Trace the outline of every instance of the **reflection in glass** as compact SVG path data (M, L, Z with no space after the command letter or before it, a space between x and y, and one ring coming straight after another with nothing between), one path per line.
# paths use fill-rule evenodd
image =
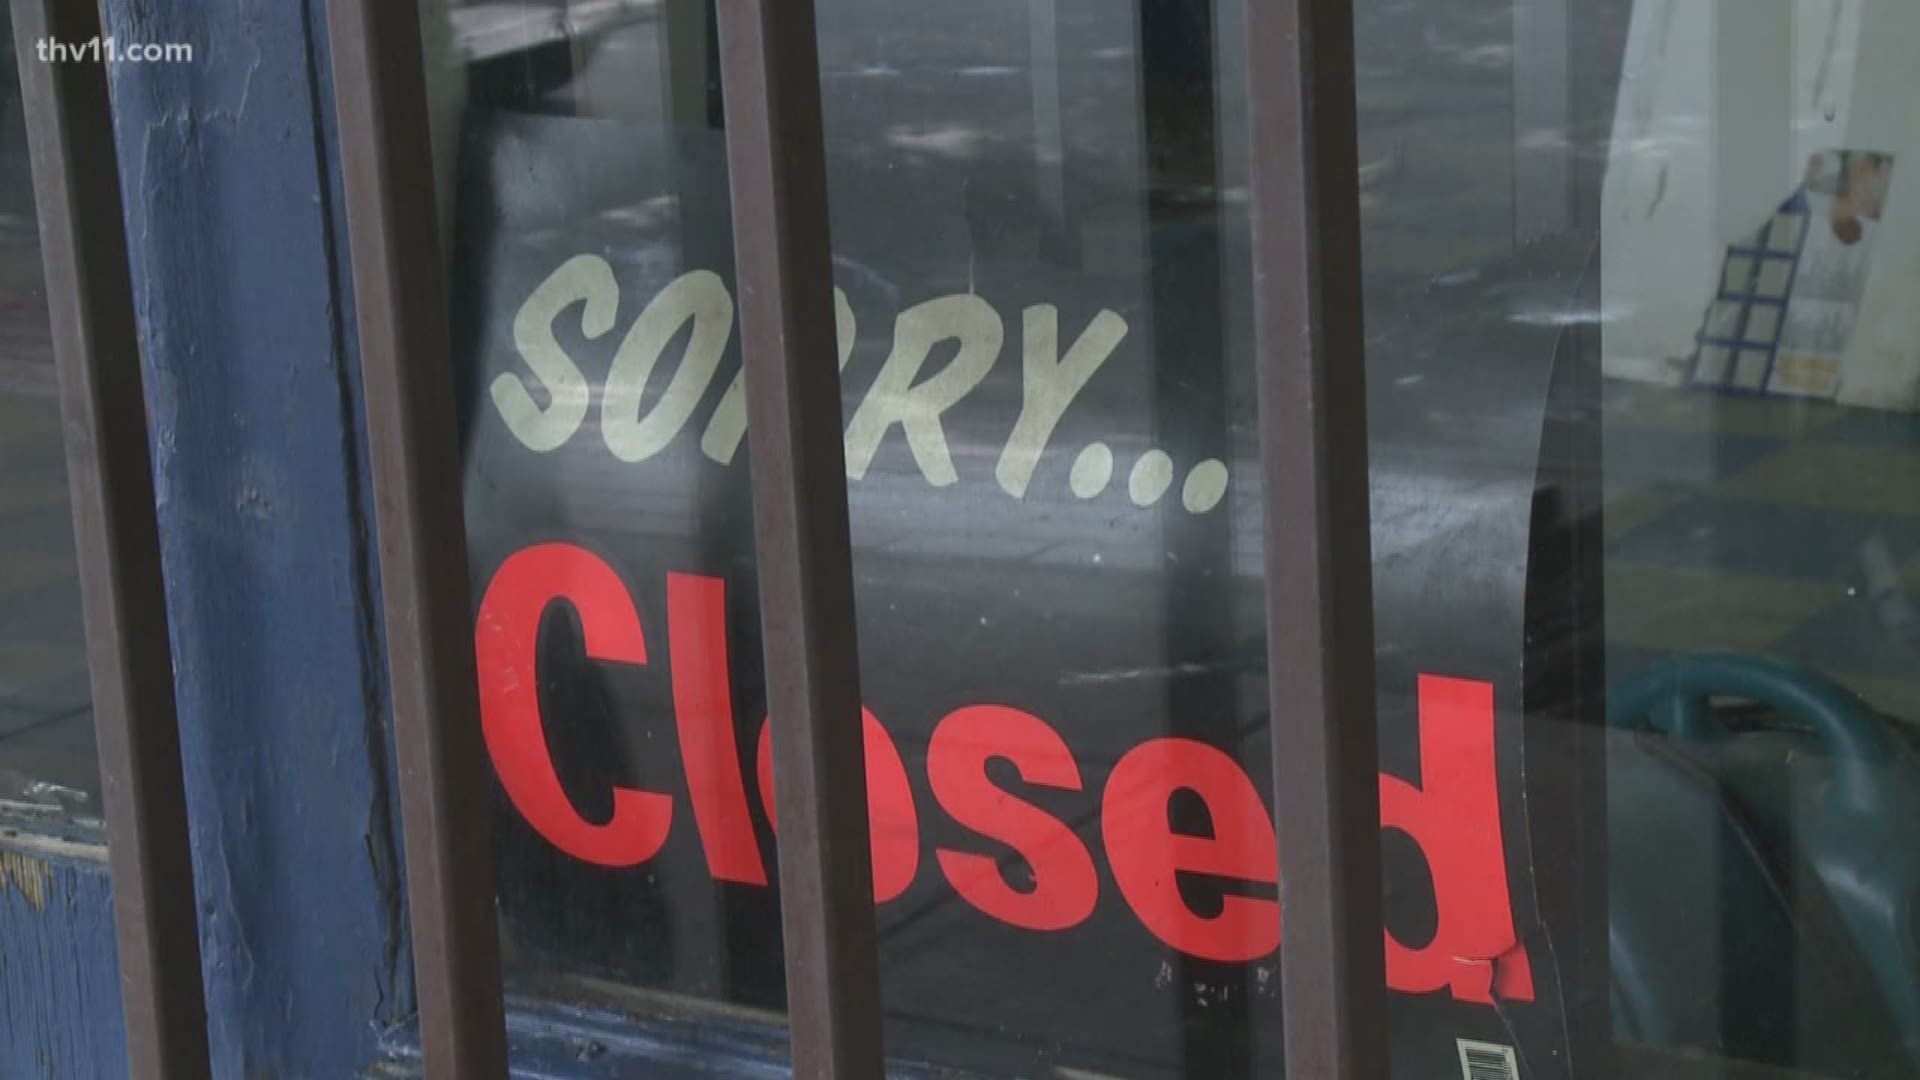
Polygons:
M77 825L91 834L100 830L99 786L81 610L57 391L11 22L0 12L4 71L0 71L0 823L42 829Z
M1912 304L1912 130L1904 107L1920 21L1906 4L1799 1L1719 12L1641 2L1624 27L1623 70L1602 194L1607 630L1611 720L1641 731L1612 750L1614 924L1629 961L1646 960L1616 1013L1615 1028L1633 1042L1697 1048L1828 1076L1908 1076L1920 1069L1920 944L1913 915L1920 879L1909 864L1920 833L1920 760L1914 749L1920 645L1913 628L1914 515L1920 511L1920 360ZM1697 44L1713 49L1713 63L1677 64L1667 57Z
M1445 5L1356 4L1387 957L1397 1077L1721 1076L1752 1066L1843 1078L1920 1070L1919 768L1914 755L1920 349L1906 302L1914 244L1903 71L1920 19L1889 0L1703 6L1670 0L1450 0ZM1235 1077L1276 1074L1281 1013L1249 309L1244 68L1262 59L1236 2L1009 0L967 6L820 0L818 12L888 1045L895 1058L991 1076ZM450 231L486 738L499 779L502 926L516 989L738 1032L778 1023L783 1001L770 815L717 45L706 3L427 4Z

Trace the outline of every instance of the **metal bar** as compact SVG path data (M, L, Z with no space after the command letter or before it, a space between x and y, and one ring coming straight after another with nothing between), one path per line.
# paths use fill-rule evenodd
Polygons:
M395 0L328 0L329 30L366 397L414 953L426 1075L449 1080L502 1080L508 1074L491 839L491 791L480 725L453 376L419 20L416 5Z
M795 1076L807 1080L880 1080L883 1054L851 565L814 8L811 0L719 0L722 77L747 388L758 569L772 723L787 987Z
M91 0L12 0L12 15L41 239L59 389L106 822L130 1076L143 1080L205 1078L210 1071L194 883L138 336L132 295L106 72L99 58L47 64L37 54L36 42L48 40L79 45L101 37L100 12Z
M1248 0L1247 38L1259 51L1249 69L1252 233L1263 469L1269 673L1284 939L1281 954L1287 1075L1315 1080L1357 1080L1387 1076L1366 428L1352 11L1350 0Z

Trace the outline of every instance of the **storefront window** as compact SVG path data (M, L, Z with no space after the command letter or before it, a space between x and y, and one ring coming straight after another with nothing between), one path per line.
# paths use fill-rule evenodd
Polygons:
M1902 65L1920 18L1881 0L1719 5L1660 0L1463 0L1439 8L1359 0L1356 20L1390 1032L1396 1077L1720 1076L1730 1062L1842 1078L1920 1070L1919 763L1912 745L1920 651L1920 339L1904 304L1920 245L1910 226ZM1273 828L1248 233L1246 74L1265 46L1245 40L1242 2L1023 0L964 5L817 0L887 1044L893 1058L986 1076L1250 1077L1279 1071L1281 928ZM778 1024L784 1001L724 141L713 14L701 0L425 5L449 231L485 733L499 783L500 912L512 990L679 1020Z
M0 14L0 220L0 830L14 826L98 834L101 814L89 684L56 379L15 54L7 15Z
M1213 17L1169 5L1148 27L1122 9L911 11L870 4L822 7L822 38L852 505L889 1032L896 1054L999 1074L1062 1066L1126 1073L1141 1062L1213 1076L1246 1066L1274 946L1272 841L1259 791L1266 783L1258 592L1234 587L1254 566L1248 295L1243 200L1227 194L1239 83L1215 70ZM468 108L463 120L454 272L471 310L469 495L485 671L520 660L488 651L531 614L502 606L563 579L591 583L538 639L544 741L560 786L508 779L502 825L503 915L515 973L528 982L581 975L707 1001L777 1011L783 1001L758 647L724 165L707 14L696 3L587 43L552 43L553 87L510 109ZM1155 880L1172 836L1104 881L1094 859L1116 837L1151 833L1154 797L1196 832L1219 828L1216 880L1195 880L1192 906L1230 914L1216 930ZM470 67L468 97L524 94L540 61L520 55L510 75ZM647 627L648 667L588 610L604 602L612 624ZM602 63L628 73L594 104L579 101ZM530 396L525 348L558 363ZM1212 790L1175 795L1174 771L1198 769ZM999 976L1036 963L1071 983ZM490 726L522 706L496 685ZM616 786L635 790L623 833Z

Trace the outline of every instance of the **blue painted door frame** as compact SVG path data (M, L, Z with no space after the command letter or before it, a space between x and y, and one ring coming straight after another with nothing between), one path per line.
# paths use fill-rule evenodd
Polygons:
M105 850L98 845L0 830L0 1004L0 1076L25 1080L54 1080L126 1077L127 1071Z
M323 0L108 0L107 31L123 41L191 43L193 62L116 66L111 75L133 281L143 346L198 894L215 1076L223 1078L350 1078L380 1057L380 1039L413 1011L370 521L326 39ZM0 1030L0 1076L75 1078L126 1076L104 864L84 849L49 848L43 838L0 839L0 990L44 993L43 1008Z
M135 296L143 341L196 875L216 1077L348 1077L377 1058L380 1035L412 1012L401 872L367 477L323 0L109 0L106 29L124 41L192 42L194 63L116 66L113 90Z

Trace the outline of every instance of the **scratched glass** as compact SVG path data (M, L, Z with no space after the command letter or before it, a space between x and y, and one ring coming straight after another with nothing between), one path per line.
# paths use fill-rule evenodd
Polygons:
M53 357L20 91L9 15L0 11L0 202L0 829L103 837L91 700Z

